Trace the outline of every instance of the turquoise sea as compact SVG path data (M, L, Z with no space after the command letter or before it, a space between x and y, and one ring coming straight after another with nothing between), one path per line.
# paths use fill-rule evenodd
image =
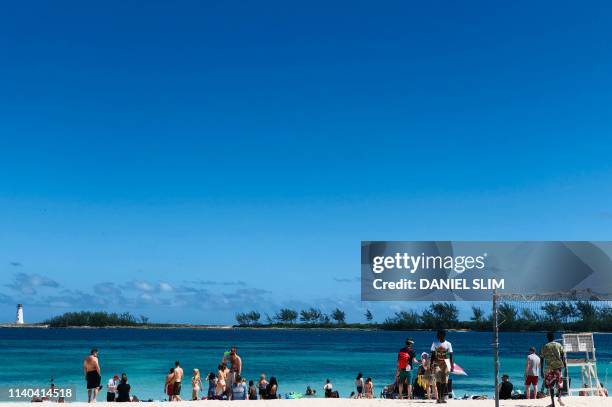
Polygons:
M353 382L358 372L373 378L376 393L393 380L397 350L401 348L406 337L415 338L417 354L428 351L434 337L434 332L409 332L334 330L277 330L221 329L210 330L182 329L54 329L0 328L0 386L47 386L52 377L58 386L76 386L78 400L86 398L81 362L93 346L99 349L104 384L114 374L127 373L134 394L143 399L163 399L164 376L176 359L181 362L189 378L193 368L199 368L203 374L214 371L224 352L231 346L236 346L243 360L245 378L257 379L262 372L277 377L281 394L293 391L303 392L308 384L320 393L326 377L330 379L343 398L353 390ZM493 371L492 334L476 332L450 332L448 338L453 344L456 361L467 371L468 376L454 376L454 389L457 396L465 394L492 394ZM509 374L516 387L522 388L524 361L529 346L541 347L545 340L545 333L501 333L501 372ZM600 379L606 384L609 369L612 374L612 335L597 334L595 338ZM575 371L571 374L577 384L579 372Z

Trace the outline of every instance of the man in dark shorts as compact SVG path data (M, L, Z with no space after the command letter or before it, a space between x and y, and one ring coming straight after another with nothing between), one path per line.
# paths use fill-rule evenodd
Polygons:
M85 376L87 384L88 402L96 402L96 398L98 393L102 388L101 383L101 379L100 368L98 358L98 350L94 348L90 353L85 359L83 365L83 369Z
M179 360L175 362L174 374L173 391L173 395L172 400L177 401L182 401L180 394L182 386L182 381L184 374L183 370L180 366Z
M547 335L548 342L543 346L541 352L541 369L544 380L544 385L549 391L551 398L551 406L555 407L554 394L556 385L558 392L558 401L561 406L565 406L561 399L561 390L563 387L563 370L567 369L565 361L563 346L554 340L554 333L550 332Z
M404 383L407 387L407 398L412 399L412 367L413 361L416 357L416 353L413 348L414 341L409 337L405 342L405 346L398 353L398 361L397 372L399 392L399 399L403 399L403 395Z

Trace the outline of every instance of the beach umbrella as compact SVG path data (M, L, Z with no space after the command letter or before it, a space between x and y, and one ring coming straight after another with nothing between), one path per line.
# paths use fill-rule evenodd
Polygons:
M451 373L457 375L462 375L467 376L467 374L463 368L458 364L455 361L454 365L454 369ZM450 360L449 359L445 359L445 360L450 373Z

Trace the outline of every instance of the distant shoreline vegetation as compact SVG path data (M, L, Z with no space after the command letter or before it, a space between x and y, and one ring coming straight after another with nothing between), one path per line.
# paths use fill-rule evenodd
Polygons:
M492 331L492 316L486 314L482 308L473 306L470 320L459 320L459 311L453 303L433 303L420 313L413 311L400 311L381 322L374 322L374 316L369 309L364 315L366 322L347 322L345 312L338 308L327 314L314 307L299 311L288 308L283 308L273 315L262 316L258 311L253 311L235 314L237 328L333 329L419 330L433 330L441 328L456 330ZM500 331L579 331L612 332L612 308L607 302L601 303L585 301L575 302L549 302L530 308L517 306L511 303L501 303L499 307L499 320L503 322L500 327ZM52 328L90 327L94 328L113 327L148 328L210 328L214 326L183 324L153 323L145 316L137 317L128 312L116 313L83 311L66 313L46 320L42 324Z
M52 328L87 327L93 327L97 328L108 327L160 327L158 328L182 326L178 324L167 324L153 323L149 322L149 318L145 316L141 316L137 317L128 312L120 313L111 313L99 311L95 312L85 311L79 312L68 312L58 316L53 317L43 322L42 325L46 325Z
M239 313L235 316L238 327L264 328L332 328L398 330L433 330L441 328L459 330L482 331L491 331L493 324L491 315L487 315L482 308L472 306L472 315L469 320L459 320L459 311L453 303L433 303L420 313L413 311L399 311L392 317L387 318L381 323L373 322L374 315L368 309L364 315L366 323L347 323L345 312L337 308L329 314L325 314L318 307L299 311L287 308L282 309L272 316L266 315L262 324L260 312L255 311ZM515 305L510 302L500 304L498 310L501 331L585 331L612 332L612 307L606 302L601 303L585 301L563 301L559 302L533 303L538 305L535 309Z

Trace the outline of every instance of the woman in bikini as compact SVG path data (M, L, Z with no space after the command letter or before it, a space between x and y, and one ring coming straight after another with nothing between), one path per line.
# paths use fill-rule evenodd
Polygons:
M226 364L221 363L218 367L216 393L217 398L222 398L222 397L226 390L226 373L227 369L225 365Z
M193 369L192 386L192 400L198 400L198 395L200 391L202 388L202 383L200 373L198 369Z
M374 392L372 378L368 377L365 382L364 388L365 390L365 398L368 399L372 399L373 397L373 390Z

